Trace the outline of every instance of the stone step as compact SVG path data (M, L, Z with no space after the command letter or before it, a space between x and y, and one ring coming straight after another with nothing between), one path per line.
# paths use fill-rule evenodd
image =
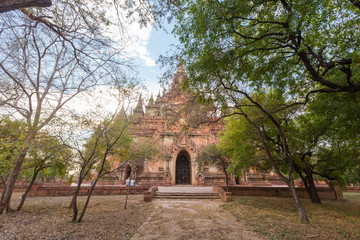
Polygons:
M220 199L220 197L218 193L177 193L171 192L173 193L160 192L158 192L154 194L153 198L157 198L174 199Z
M219 194L215 192L203 193L192 193L176 192L157 192L154 194L159 195L165 195L163 196L170 195L184 195L193 196L202 195L206 196L204 195L210 195L208 196L214 195L218 196Z

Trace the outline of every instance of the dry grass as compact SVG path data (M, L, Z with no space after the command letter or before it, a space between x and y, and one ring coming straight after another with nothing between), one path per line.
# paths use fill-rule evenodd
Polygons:
M93 196L86 212L82 223L71 223L72 210L68 208L71 197L38 197L28 198L22 211L9 213L0 217L0 239L130 239L150 214L153 208L152 204L143 203L143 196L139 195L129 195L127 210L123 210L124 206L125 196ZM13 197L13 206L15 207L19 201L20 194L16 193ZM80 204L84 203L86 197L79 197Z
M310 220L311 224L302 224L300 221L291 199L285 198L246 197L234 197L234 201L229 204L224 204L223 208L231 212L239 219L243 220L247 226L252 228L253 230L270 239L322 239L326 240L339 239L360 239L360 193L344 193L345 201L336 201L324 200L322 204L313 204L307 199L302 200Z

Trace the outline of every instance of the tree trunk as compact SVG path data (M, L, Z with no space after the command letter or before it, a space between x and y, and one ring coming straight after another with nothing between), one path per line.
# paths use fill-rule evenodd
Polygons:
M302 171L298 168L300 167L295 166L295 168L296 170L303 182L305 187L305 189L312 203L316 203L320 205L321 201L318 195L317 190L315 186L313 177L312 170L308 167L306 167L305 171L304 169L305 177L303 176Z
M75 191L71 202L70 207L71 208L73 209L73 213L72 222L75 222L77 218L78 213L77 202L77 197L80 191L81 186L83 179L83 178L80 174L77 186Z
M88 205L94 189L97 182L97 178L96 178L89 192L84 206L82 210L78 220L76 220L80 223L82 220Z
M228 181L229 183L228 176L225 166L223 166L223 170L225 174L226 180L226 184L227 192L229 192L229 186Z
M36 169L35 167L34 172L32 179L27 188L25 192L22 196L21 202L20 203L17 209L18 211L22 209L24 203L28 194L32 187L41 168Z
M127 192L125 201L124 208L126 211L127 207L127 203L129 192L129 186L127 186Z
M1 198L0 205L0 214L7 213L10 209L10 204L11 198L13 191L17 178L18 175L21 169L22 165L24 161L29 148L27 146L18 157L16 161L15 166L10 172L4 187Z
M305 171L306 173L306 177L311 198L310 198L313 203L321 204L321 201L318 195L316 187L314 181L313 177L312 172Z
M79 218L78 220L79 224L81 222L83 217L85 213L89 202L92 195L92 193L96 185L98 179L101 175L103 171L107 155L110 149L108 148L105 152L102 161L100 169L92 187L91 188L88 194L87 199L81 213Z
M35 7L50 7L52 4L51 0L2 0L0 4L0 13L1 13L22 8Z
M295 186L293 180L291 180L287 182L292 198L295 206L298 212L300 218L302 222L307 223L309 223L310 222L305 211L301 201L300 200L296 192Z

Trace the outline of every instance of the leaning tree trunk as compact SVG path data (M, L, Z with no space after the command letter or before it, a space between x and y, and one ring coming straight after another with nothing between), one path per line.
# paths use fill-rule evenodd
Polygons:
M300 218L302 222L308 223L310 222L305 211L301 201L300 200L296 192L296 191L293 179L289 179L289 180L287 183L288 186L294 203L295 207L297 210Z
M18 175L20 171L26 155L29 148L27 146L18 157L15 163L15 167L11 170L9 174L2 193L0 204L0 214L5 213L7 213L10 209L10 204L11 198L15 185L17 178Z
M306 175L306 178L309 190L311 196L311 200L313 203L317 203L320 204L321 202L321 201L318 194L314 181L313 176L311 171L305 171Z
M312 203L316 203L320 205L321 201L318 195L316 187L314 181L311 169L307 168L304 170L305 174L305 177L297 166L295 168L303 182L305 187L305 189Z
M304 177L302 173L296 166L296 171L297 171L303 183L304 183L305 189L312 203L321 203L321 201L319 197L313 180L312 174L310 171L310 176L305 170L305 175Z
M40 170L41 170L41 167L34 169L34 173L30 183L29 184L25 192L22 196L21 202L20 203L18 207L17 208L18 211L21 210L26 199L28 194L32 187Z
M94 189L97 182L97 178L96 178L89 192L84 206L82 211L81 212L81 213L78 220L76 220L80 223L82 220L88 205Z
M77 198L80 191L81 185L83 180L81 174L80 174L77 186L72 199L70 206L71 209L72 207L73 213L72 222L75 222L77 218L78 213L77 202Z
M102 161L101 166L96 179L95 180L93 185L92 185L87 197L87 199L79 217L79 219L77 221L80 223L82 220L87 208L89 202L92 195L94 189L96 185L98 178L100 178L101 175L103 171L106 159L108 152L111 149L107 149L105 153Z

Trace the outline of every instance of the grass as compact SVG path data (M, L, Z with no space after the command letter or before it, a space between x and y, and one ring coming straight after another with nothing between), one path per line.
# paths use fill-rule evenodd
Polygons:
M322 239L326 240L339 239L360 239L360 193L344 193L345 201L339 201L323 200L321 204L313 204L307 199L302 199L303 204L310 220L311 224L303 224L300 220L293 204L292 199L286 198L247 197L239 196L233 196L234 201L228 204L223 205L224 209L231 212L238 219L242 221L249 227L263 236L270 239Z
M33 197L26 200L23 210L19 211L14 211L0 217L0 239L130 239L151 213L153 209L153 205L143 202L143 195L129 195L127 210L123 210L124 206L125 196L112 195L114 196L93 196L86 212L82 223L71 223L72 209L68 208L72 197ZM12 199L12 206L15 208L20 200L21 194L15 193ZM85 197L79 197L79 205L82 206L85 201Z

